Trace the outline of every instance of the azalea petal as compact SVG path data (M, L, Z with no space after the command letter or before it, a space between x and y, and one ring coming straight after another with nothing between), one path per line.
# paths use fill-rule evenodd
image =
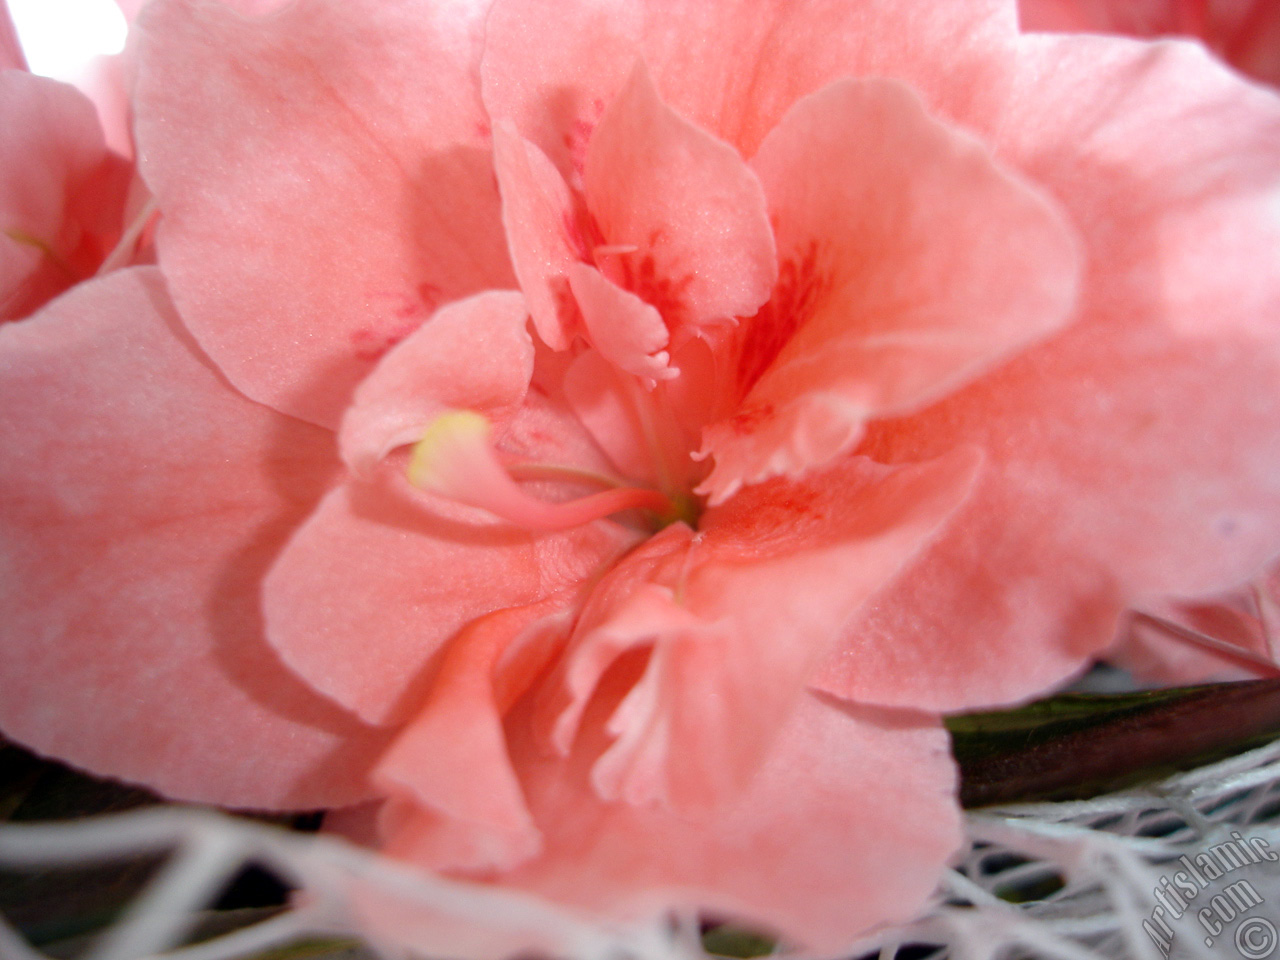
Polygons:
M541 706L544 718L553 718L552 743L566 751L592 691L624 651L652 648L643 676L609 724L618 738L593 772L593 782L604 798L620 797L636 805L658 800L686 812L714 808L745 786L802 689L860 607L926 546L968 493L980 460L973 451L959 451L946 459L890 470L863 459L852 459L802 485L775 481L704 515L696 537L676 526L633 553L600 584L580 618L572 647L566 655L562 683Z
M123 162L107 151L94 107L84 95L69 85L17 70L0 71L0 157L0 321L26 316L65 288L92 275L119 231L127 176Z
M506 656L531 629L557 629L563 636L569 627L555 616L570 598L555 597L537 604L505 609L473 622L445 649L423 707L379 761L375 779L393 799L383 815L384 829L404 830L400 842L412 845L415 861L436 870L509 869L539 852L542 839L528 811L507 751L502 719L514 701L544 668L555 646L543 645L537 657L509 660ZM430 808L437 816L424 816L421 807Z
M246 16L256 16L270 13L288 4L292 0L217 0L222 4L231 8ZM132 23L151 0L116 0L117 5L128 22Z
M494 129L494 166L502 196L502 214L514 267L540 338L555 350L566 350L579 326L577 309L567 288L567 268L587 254L579 223L581 214L567 185L548 158L537 147L520 137L511 124L499 122Z
M872 924L909 918L934 888L945 861L960 841L960 815L953 798L955 776L945 734L934 720L919 715L837 705L806 695L783 724L767 761L748 787L710 823L686 820L659 807L602 802L594 796L588 781L598 753L608 744L600 724L616 702L617 691L601 699L587 727L592 731L567 759L546 756L529 739L527 718L515 715L507 727L529 806L544 837L544 854L503 877L503 883L626 921L700 910L774 930L793 942L833 956ZM399 835L388 838L391 853L400 852Z
M1129 0L1122 4L1106 0L1019 0L1018 6L1020 27L1026 31L1049 31L1068 32L1089 31L1151 36L1175 32L1187 6L1176 0Z
M158 239L161 261L185 320L211 356L243 392L282 411L335 426L355 387L385 350L417 328L437 305L479 290L513 285L502 233L484 115L474 88L482 14L479 5L302 0L265 16L250 19L225 6L189 0L153 0L139 17L136 128L141 170L165 214Z
M1205 636L1227 651L1239 650L1240 658L1228 656L1179 636L1154 621L1131 620L1123 627L1117 644L1107 652L1107 660L1144 680L1172 686L1254 679L1261 675L1262 665L1275 663L1269 642L1265 623L1237 601L1237 596L1194 604L1147 604L1141 613L1153 615L1173 625Z
M534 600L539 583L531 537L502 523L479 523L474 511L438 501L431 512L385 477L371 484L346 484L329 495L292 539L264 584L264 609L270 640L287 664L318 689L371 723L390 724L404 720L416 707L428 678L421 674L443 644L466 623L497 608Z
M1004 155L1053 190L1084 234L1089 258L1079 322L971 387L914 416L873 426L863 450L880 460L916 460L968 441L989 451L993 466L933 552L902 578L855 633L823 682L826 689L859 699L949 711L1022 698L1062 680L1113 639L1121 610L1169 595L1202 596L1250 579L1280 544L1280 351L1274 319L1280 312L1280 285L1270 264L1280 244L1280 101L1236 78L1188 43L1152 45L1103 38L1034 36L1024 39L1023 78L998 127Z
M5 0L0 0L0 70L11 69L26 71L28 67L25 56Z
M761 184L734 149L682 119L659 99L642 61L636 64L627 82L608 106L591 138L586 158L584 188L588 207L601 237L608 246L637 249L608 256L597 255L597 264L606 276L657 309L673 332L691 333L706 325L753 313L767 300L777 274L775 247Z
M370 795L364 776L383 739L318 697L279 664L262 639L258 599L259 580L291 529L304 517L336 468L329 435L249 402L229 387L187 343L157 271L141 267L80 286L29 320L0 328L0 441L6 451L0 493L0 591L6 615L0 647L0 724L8 737L92 771L148 784L170 797L251 807L310 808L355 802Z
M392 349L357 390L354 401L344 417L339 439L343 458L355 473L367 475L393 448L418 441L432 420L448 410L475 410L492 421L505 422L515 414L526 393L533 370L534 350L526 325L528 316L523 297L513 292L489 292L445 306L403 342Z
M890 0L736 0L496 0L488 19L482 72L484 100L492 116L506 118L550 157L572 186L580 184L594 127L628 80L638 58L648 67L660 99L682 118L735 146L743 157L751 157L765 136L797 100L843 77L887 77L901 79L920 93L931 112L956 119L984 115L991 106L990 96L1005 83L1005 59L1016 39L1016 9L1011 0L967 0L963 3L914 3Z
M578 733L583 716L601 679L628 650L645 650L656 638L706 626L698 616L673 601L675 584L684 568L695 534L686 524L672 524L642 543L602 579L579 616L573 644L557 666L555 678L540 692L535 717L536 729L545 746L567 756Z
M560 534L538 536L489 517L487 513L412 490L401 478L385 475L368 484L348 484L330 494L294 536L266 579L263 599L269 639L287 663L313 686L371 723L393 724L405 721L416 710L431 678L428 669L437 651L469 621L505 607L533 603L588 576L634 537L616 524L601 521Z
M576 356L563 377L563 389L567 400L579 420L590 433L621 475L639 482L656 485L658 471L652 443L646 435L647 424L643 419L646 406L642 386L595 350L588 350Z
M377 869L334 871L327 879L327 891L343 904L348 926L352 925L377 949L395 956L412 956L429 943L432 955L480 960L507 960L518 956L559 957L598 952L624 940L610 931L602 931L596 918L552 904L546 898L479 880L458 879L408 867L401 870L382 863ZM395 804L390 802L371 812L370 805L350 811L330 811L324 819L326 832L335 832L361 845L377 844L373 826L374 815ZM431 811L418 807L413 827L432 817ZM665 947L670 939L657 930L655 941Z
M1199 39L1238 69L1271 84L1280 84L1280 7L1270 0L1205 0L1189 4L1181 0L1130 0L1122 4L1109 0L1019 0L1019 19L1024 30L1067 32L1084 31L1114 33L1147 38L1175 35L1183 35Z
M753 163L768 191L784 269L771 303L741 326L737 360L743 408L730 420L706 432L703 451L715 457L715 468L699 490L720 503L740 487L778 474L795 477L852 447L868 419L916 411L1065 324L1074 303L1080 259L1074 234L1051 203L1032 188L998 167L980 143L929 118L912 92L896 82L847 80L802 100L764 142Z
M678 373L669 366L669 353L663 349L669 342L668 330L661 312L635 294L616 285L595 268L577 262L570 267L567 276L571 290L582 312L583 323L591 342L601 356L616 365L623 371L646 380L651 384L661 379L669 379Z
M1273 86L1280 86L1280 8L1266 0L1254 0L1233 23L1228 19L1232 14L1231 4L1218 3L1225 20L1218 29L1218 39L1210 37L1211 44L1231 64L1249 75Z

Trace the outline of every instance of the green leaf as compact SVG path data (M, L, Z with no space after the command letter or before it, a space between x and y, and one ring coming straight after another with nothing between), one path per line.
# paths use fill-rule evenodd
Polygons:
M1111 695L1062 694L1014 710L956 715L946 720L961 773L960 800L966 808L1002 803L1085 798L1155 780L1258 746L1280 735L1280 680L1260 680Z
M774 953L778 947L776 941L762 934L731 924L721 924L705 931L702 936L702 947L709 955L745 960Z

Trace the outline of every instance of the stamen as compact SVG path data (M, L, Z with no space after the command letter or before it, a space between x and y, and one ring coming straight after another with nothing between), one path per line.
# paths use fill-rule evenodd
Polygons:
M1130 613L1132 621L1161 631L1171 638L1216 655L1222 659L1264 677L1280 678L1280 665L1259 654L1158 616L1133 609Z
M146 201L120 237L116 245L111 252L103 261L95 275L100 276L127 265L135 253L143 233L158 209L158 200L152 195Z
M72 280L80 279L75 272L54 250L48 243L18 228L4 230L4 234L17 243L36 249L54 265L56 269L63 273Z
M638 252L639 246L632 244L602 244L594 247L592 253L594 259L603 256L628 254Z
M475 411L456 410L438 416L415 447L407 470L410 483L463 504L479 507L524 528L542 531L566 530L629 509L646 509L665 515L673 508L665 495L650 489L618 487L563 503L549 503L528 495L499 461L491 443L492 423ZM591 475L581 471L576 479Z
M624 483L616 478L600 473L560 465L529 462L508 465L507 472L514 479L518 481L556 480L573 482L602 487L608 489L625 487Z

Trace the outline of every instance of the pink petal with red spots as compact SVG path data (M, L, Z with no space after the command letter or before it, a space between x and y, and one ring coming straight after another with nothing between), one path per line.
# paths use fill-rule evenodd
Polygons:
M1027 697L1078 671L1081 660L1111 643L1121 610L1172 595L1197 596L1227 589L1252 577L1280 544L1280 350L1273 318L1280 314L1280 284L1269 264L1280 243L1280 105L1271 94L1246 84L1189 45L1043 36L1026 38L1019 95L999 122L1005 156L1053 190L1083 234L1089 256L1078 323L987 377L917 415L873 425L863 450L880 460L919 460L966 441L986 448L993 465L936 548L902 578L856 631L824 680L826 690L861 699L948 711Z
M513 417L526 395L533 368L534 350L527 328L528 313L522 296L512 292L489 292L447 305L388 354L357 389L353 403L344 416L339 438L343 459L354 472L368 475L380 460L398 446L417 442L435 417L449 410L472 410L494 422L504 422Z
M6 736L95 772L147 784L174 798L266 808L311 808L357 802L371 794L363 777L383 738L316 696L278 662L264 641L258 604L260 577L336 471L329 434L249 402L228 386L188 344L156 270L139 268L82 285L35 317L0 329L1 441L6 451L0 489L0 591L6 612L0 645L0 723Z
M636 64L627 82L610 103L590 139L584 174L584 191L593 222L605 246L620 249L608 257L598 252L595 260L604 275L658 309L673 334L691 335L703 326L754 313L768 298L778 271L774 245L762 186L734 148L676 116L659 98L642 63Z
M980 143L929 118L912 92L894 81L839 81L800 102L765 141L753 162L768 192L784 270L772 300L756 317L741 321L737 361L743 409L732 419L708 429L703 450L715 458L715 468L700 490L719 503L741 486L779 475L796 477L846 451L859 439L867 419L911 413L981 375L992 366L1066 324L1075 301L1080 261L1076 239L1056 208L1038 192L996 165Z
M639 377L650 385L659 380L669 379L678 373L669 367L669 354L665 349L669 340L668 330L659 311L636 295L614 284L594 267L579 263L569 266L567 277L570 288L581 311L584 327L592 344L601 356L628 374Z
M586 241L581 235L581 214L570 191L555 167L537 147L522 138L509 123L499 122L494 129L494 166L502 197L502 215L514 268L540 338L555 350L567 349L579 327L578 314L565 275L569 266L587 256Z
M568 759L545 755L530 739L528 717L517 712L507 726L512 752L533 816L543 835L544 853L503 877L504 886L527 889L549 898L622 920L647 920L696 910L767 926L792 942L834 955L873 924L907 919L935 887L943 865L960 841L959 815L953 797L955 777L945 734L934 720L917 714L844 706L805 695L779 728L771 751L755 778L708 822L685 819L663 808L599 800L589 784L593 768L609 741L602 725L621 692L609 683L589 715L585 735ZM399 835L388 837L391 853L401 852Z
M675 526L631 555L602 582L583 613L563 669L563 680L542 705L541 726L560 750L567 749L583 710L601 678L625 651L650 650L644 673L608 724L617 739L593 771L593 784L603 797L638 804L658 801L687 812L713 808L744 788L806 683L861 606L927 545L968 493L980 459L972 450L932 462L893 470L856 458L801 485L778 481L752 490L704 516L697 535Z
M119 232L128 174L122 161L107 151L94 107L84 95L69 85L17 70L4 70L0 75L0 162L0 322L25 316L73 284L92 275Z
M494 117L508 118L550 157L571 185L579 187L594 127L628 80L638 58L647 66L659 98L681 117L733 145L748 159L795 101L843 77L884 77L902 79L920 94L931 112L955 119L984 117L996 104L992 95L1006 85L1007 60L1016 39L1015 6L1008 0L967 0L963 3L916 3L909 0L763 0L497 0L487 21L482 75L485 104Z
M142 172L165 214L158 237L160 260L187 325L232 382L253 398L304 419L335 426L355 387L386 349L416 329L437 305L479 290L512 285L494 184L486 121L474 84L483 12L476 5L456 4L445 11L423 1L390 5L372 0L302 0L264 16L247 17L221 5L182 0L153 0L139 17L136 129Z

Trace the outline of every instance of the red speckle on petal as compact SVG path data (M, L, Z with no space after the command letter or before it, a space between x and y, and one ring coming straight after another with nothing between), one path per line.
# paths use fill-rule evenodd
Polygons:
M729 420L729 425L736 434L744 436L753 433L759 425L771 418L775 411L774 405L766 403L762 405L749 408L740 411Z
M575 176L580 180L584 173L589 141L597 123L604 113L606 103L597 97L592 103L586 115L579 117L572 122L562 137L562 142L568 152Z
M725 507L721 514L730 518L730 522L717 531L718 549L723 557L759 555L786 543L802 543L826 524L831 512L831 505L816 488L800 486L781 479L774 479L758 487L745 508ZM726 535L729 528L733 530L732 535Z
M429 282L425 282L418 285L416 289L421 302L421 307L414 307L415 315L424 311L429 314L435 311L442 301L444 291L437 285Z
M569 211L564 214L561 225L565 235L577 256L583 263L593 263L593 250L606 242L598 224L593 216L588 211Z
M556 277L549 282L549 287L558 315L565 330L572 334L581 331L583 326L581 311L566 277Z
M654 255L650 252L611 255L597 265L606 276L621 287L633 293L658 310L670 330L676 329L685 319L685 294L693 280L693 276L672 276L669 271L659 272ZM647 250L653 250L663 242L663 232L655 229L647 239Z
M374 299L390 301L385 309L386 322L358 328L349 335L353 353L357 359L371 363L377 362L392 348L416 330L433 310L443 294L441 289L432 283L423 283L417 287L417 298L400 294L387 294L375 295Z
M377 362L393 347L404 339L416 329L416 325L406 325L382 330L362 328L353 332L350 337L354 355L357 359L372 363Z
M817 242L812 240L799 257L786 260L780 266L779 277L770 300L751 318L743 319L740 327L742 338L738 356L737 377L741 395L745 395L759 379L798 330L813 313L818 302L830 287L830 278L822 274L818 266L819 254Z

